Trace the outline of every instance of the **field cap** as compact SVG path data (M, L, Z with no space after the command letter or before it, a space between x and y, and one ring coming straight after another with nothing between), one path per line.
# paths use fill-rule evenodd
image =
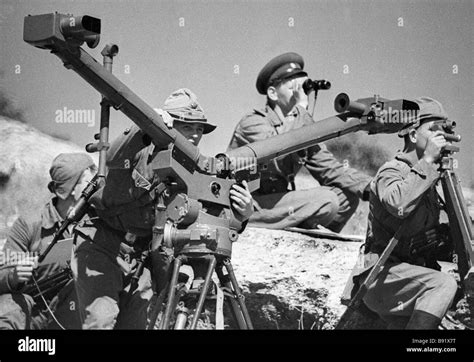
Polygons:
M269 86L277 84L286 79L298 76L307 76L307 72L303 71L304 65L304 61L301 55L291 52L285 53L278 56L269 61L262 69L258 75L256 83L256 88L260 94L266 94L267 90Z
M440 102L432 98L428 97L421 97L414 100L419 106L419 110L415 118L414 122L410 123L400 130L398 134L399 137L403 137L408 134L411 129L416 129L421 126L424 122L428 121L437 120L447 120L448 116Z
M186 88L182 88L173 92L166 100L162 109L168 112L174 120L187 123L196 124L201 124L204 128L203 134L211 133L216 127L215 125L208 123L206 117L202 108L197 101L197 96L190 90Z
M53 161L49 171L51 178L51 180L48 185L48 189L53 193L57 194L63 200L69 196L82 175L83 172L90 167L95 167L94 162L90 156L84 153L60 153Z

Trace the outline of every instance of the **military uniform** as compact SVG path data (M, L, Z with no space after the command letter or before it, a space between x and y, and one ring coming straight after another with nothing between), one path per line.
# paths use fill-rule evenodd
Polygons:
M100 219L87 221L75 228L75 246L72 267L75 278L83 329L146 329L149 302L153 294L150 268L146 268L140 278L138 287L131 297L125 293L127 288L129 272L124 270L123 250L126 234L133 234L146 248L151 240L154 221L154 190L159 182L151 167L151 162L156 154L168 145L154 145L148 136L140 130L135 124L112 142L107 154L107 162L108 172L105 186L92 196L90 201ZM163 108L176 121L202 124L205 134L210 132L216 127L207 121L194 93L184 88L174 92L167 99ZM173 255L173 251L163 246L152 256L155 269L153 275L154 287L160 291L166 282L166 271Z
M329 152L324 144L322 143L305 150L275 159L261 175L261 185L259 190L253 193L256 210L248 221L252 226L280 229L292 226L315 228L320 224L336 231L340 231L357 208L359 200L365 194L364 191L370 181L370 177L354 169L345 167ZM280 104L289 107L290 102L295 100L294 95L287 101L282 92L275 101L269 98L266 107L261 110L256 110L243 117L235 129L229 145L229 150L254 142L259 141L303 127L314 124L314 120L305 108L295 102L295 106L281 118L275 110L277 106L282 110ZM294 78L306 77L303 58L297 53L284 53L270 60L259 72L256 83L256 88L260 94L270 96L266 93L270 87L277 87L284 82ZM303 165L322 186L307 190L288 190L289 185L294 185L294 177Z
M15 222L9 232L2 254L5 259L0 271L0 320L0 329L35 329L58 328L42 303L38 305L30 295L22 293L24 284L15 288L11 286L12 265L9 265L7 258L15 255L19 257L24 253L31 255L37 254L44 250L52 240L54 234L58 229L63 220L58 213L54 205L55 198L52 198L45 206L40 217L32 218L19 217ZM76 329L80 328L78 316L75 311L76 297L72 280L59 292L56 307L54 311L56 319L67 329ZM38 283L64 269L70 259L70 248L68 253L62 256L58 262L39 266L35 271L34 275ZM64 240L59 242L72 244L70 231L66 230L63 235Z
M442 319L452 302L457 289L457 284L454 278L447 274L441 272L436 260L448 260L451 248L446 238L446 230L439 224L440 207L435 186L439 176L436 166L418 158L415 153L399 152L394 159L381 167L370 186L370 205L366 243L363 251L352 273L346 289L346 293L352 289L352 296L357 291L352 282L357 285L365 278L391 239L401 226L403 230L399 242L376 280L369 287L363 300L366 305L388 323L389 328L404 328L415 311ZM442 118L423 108L425 101L417 101L421 104L420 119ZM408 126L400 134L407 134ZM419 121L415 126L421 125Z
M150 272L146 268L139 281L139 286L131 298L125 291L129 281L130 271L125 269L129 264L123 248L127 231L150 242L154 216L152 186L155 178L149 165L154 148L137 126L133 126L112 142L107 154L108 173L105 186L92 196L90 201L100 219L89 219L78 225L74 234L74 252L72 265L79 302L79 308L83 329L142 329L146 327L148 305L152 296Z
M257 211L251 216L249 223L254 226L278 229L293 226L298 226L308 228L314 228L319 224L339 232L355 211L366 187L370 181L370 177L354 169L346 167L335 159L332 153L328 151L323 142L304 151L281 157L270 163L268 169L261 173L261 188L252 194L257 205ZM263 110L255 110L242 118L235 130L228 149L233 149L250 143L258 141L302 127L314 124L314 120L303 107L296 106L292 114L282 120L268 104ZM303 165L322 186L307 190L288 191L288 186Z

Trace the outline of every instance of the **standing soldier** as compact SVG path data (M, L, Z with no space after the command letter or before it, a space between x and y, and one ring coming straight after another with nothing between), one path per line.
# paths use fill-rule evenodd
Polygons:
M151 138L135 125L128 129L113 142L107 154L108 173L105 186L92 196L91 201L100 219L86 222L76 228L75 249L72 266L75 278L83 329L145 329L147 322L147 311L152 294L150 270L145 269L139 282L139 286L130 298L122 296L126 279L124 274L130 274L120 249L124 243L133 246L140 244L146 249L151 240L154 223L154 193L159 181L151 166L151 161L160 150L166 149L167 145L158 146L151 143ZM165 102L163 109L159 111L168 127L173 127L197 147L202 136L211 132L217 127L208 123L203 111L194 93L184 88L172 93ZM241 222L247 220L253 209L251 195L245 182L245 188L235 185L231 193L232 204ZM167 268L174 252L163 247L160 251L161 270L152 270L154 286L156 291L162 290L166 282Z
M320 225L327 227L337 232L341 230L357 208L359 199L368 194L364 192L370 181L370 177L354 169L346 167L337 161L324 144L320 143L303 151L275 159L261 175L261 188L253 194L257 210L248 221L254 226L278 229L294 226L312 229ZM266 107L261 110L255 110L243 117L235 129L228 149L232 149L258 141L308 125L314 124L314 120L307 111L308 99L301 84L307 79L307 73L303 71L304 63L303 58L295 53L285 53L273 59L265 65L258 75L256 85L258 92L268 97ZM294 177L303 165L322 186L306 190L294 190ZM288 185L292 185L292 190L288 191Z
M38 283L54 275L66 267L71 255L71 249L56 262L42 265L35 269L38 254L45 250L69 212L81 195L82 191L93 177L97 167L89 155L81 153L65 153L57 156L53 161L49 172L52 180L47 186L54 195L45 206L40 214L32 218L20 217L16 220L8 234L3 251L4 262L0 269L0 325L0 329L45 329L53 319L43 302L37 304L30 295L23 293L26 283L31 282L33 275ZM75 302L75 291L71 281L59 293L56 307L52 310L57 320L67 329L76 329L80 328L78 317L74 310L69 310L71 302ZM67 229L63 235L64 240L60 241L56 248L60 248L60 242L72 246L71 230ZM55 328L59 327L53 322L50 326Z
M381 317L391 329L436 329L453 301L457 288L457 283L453 277L440 271L438 260L451 260L452 249L449 243L445 226L439 223L440 207L436 190L436 183L439 178L438 161L442 150L446 143L443 133L442 123L447 119L447 115L440 103L432 98L423 97L415 100L420 108L416 122L407 126L399 132L399 136L404 138L404 149L396 155L394 160L388 162L380 168L371 185L367 235L364 254L352 273L348 286L354 281L357 285L367 275L391 239L400 228L402 232L397 245L375 281L370 285L363 299L364 303Z

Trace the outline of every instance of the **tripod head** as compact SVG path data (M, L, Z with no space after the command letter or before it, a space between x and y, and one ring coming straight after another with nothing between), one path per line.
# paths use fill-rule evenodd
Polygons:
M438 162L441 170L453 170L454 164L453 154L460 151L459 147L452 145L452 142L461 142L461 135L455 134L454 129L456 125L456 122L451 120L444 120L441 126L444 132L443 136L449 144L445 146L441 152L441 156Z

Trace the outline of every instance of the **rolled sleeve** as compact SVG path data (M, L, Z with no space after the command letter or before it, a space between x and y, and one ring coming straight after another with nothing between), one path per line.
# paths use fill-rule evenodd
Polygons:
M6 242L1 255L2 257L0 269L0 294L8 293L12 291L9 282L9 278L14 266L11 262L10 258L13 256L13 253L26 253L29 249L29 245L32 232L27 222L20 216L14 223L7 236Z

